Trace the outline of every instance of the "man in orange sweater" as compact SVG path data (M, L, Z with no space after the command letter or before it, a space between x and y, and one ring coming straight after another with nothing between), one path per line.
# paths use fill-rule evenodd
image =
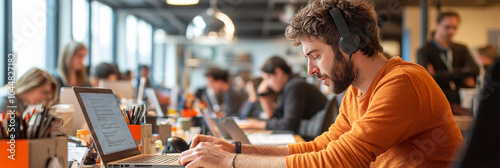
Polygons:
M463 138L452 115L449 103L440 88L423 67L395 58L388 60L381 54L382 48L379 43L376 16L373 6L357 1L318 0L311 2L297 13L286 30L287 39L297 45L301 45L308 61L308 74L316 76L335 93L339 93L347 89L340 111L335 123L324 133L310 142L293 144L286 146L272 146L234 145L213 137L200 135L194 139L190 150L182 152L179 162L187 167L253 167L300 167L304 168L321 167L446 167L455 159L456 150L463 144Z

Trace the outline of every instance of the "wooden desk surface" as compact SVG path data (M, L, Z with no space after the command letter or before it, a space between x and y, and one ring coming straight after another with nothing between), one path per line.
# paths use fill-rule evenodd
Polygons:
M299 135L295 134L294 137L297 143L300 142L307 142Z

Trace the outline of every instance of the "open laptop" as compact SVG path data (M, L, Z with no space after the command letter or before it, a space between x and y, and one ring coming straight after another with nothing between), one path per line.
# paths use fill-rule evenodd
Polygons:
M155 90L152 88L145 88L144 94L146 95L148 102L149 106L151 109L155 109L156 113L158 117L164 117L164 114L157 97L156 94Z
M71 119L70 118L71 122L68 121L64 121L64 123L71 123L71 125L64 125L61 129L62 132L66 134L75 136L78 129L88 129L87 125L85 121L84 116L81 109L77 99L73 90L71 87L61 87L59 96L60 100L59 104L70 104L74 106L74 112Z
M133 91L134 91L132 84L130 81L126 80L111 81L105 80L100 80L99 83L99 87L105 88L109 88L110 89L115 93L117 97L121 98L132 99L134 95Z
M127 124L121 112L118 104L113 93L110 89L87 88L79 87L73 87L73 89L80 105L90 130L93 139L102 161L107 167L185 167L176 162L180 154L168 154L164 155L146 154L141 154L137 147Z
M206 122L213 136L229 140L239 141L243 144L266 145L284 145L291 144L296 142L293 134L289 133L270 134L268 133L254 133L246 135L240 127L236 123L233 118L229 117L223 118L210 118L206 109L199 109L202 113L204 121ZM213 133L216 132L216 134Z

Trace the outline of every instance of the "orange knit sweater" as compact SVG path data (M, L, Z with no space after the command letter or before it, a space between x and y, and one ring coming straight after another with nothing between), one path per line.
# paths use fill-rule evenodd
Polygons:
M351 86L347 91L340 109L340 113L335 122L328 131L317 137L314 141L288 145L291 155L286 157L287 167L311 168L316 167L439 167L447 167L455 158L456 151L464 142L461 134L451 112L450 106L445 96L434 80L422 66L406 62L399 58L393 58L379 71L365 94L361 95L361 91Z

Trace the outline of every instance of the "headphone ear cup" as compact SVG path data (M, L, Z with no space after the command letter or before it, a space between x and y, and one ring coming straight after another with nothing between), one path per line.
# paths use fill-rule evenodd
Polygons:
M346 36L342 36L339 40L339 45L342 51L349 55L351 55L358 51L360 43L360 40L358 36L356 35L350 35Z

